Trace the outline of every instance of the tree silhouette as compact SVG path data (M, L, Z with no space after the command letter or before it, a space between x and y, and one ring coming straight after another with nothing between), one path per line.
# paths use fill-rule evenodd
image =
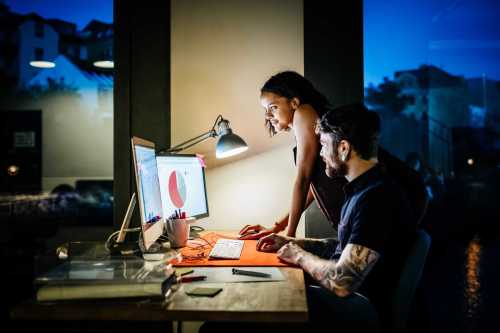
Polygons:
M398 113L404 110L405 106L411 101L412 97L407 95L402 94L401 90L396 82L390 80L385 76L382 83L377 86L370 84L366 90L365 101L369 104L376 106L381 106L387 109Z

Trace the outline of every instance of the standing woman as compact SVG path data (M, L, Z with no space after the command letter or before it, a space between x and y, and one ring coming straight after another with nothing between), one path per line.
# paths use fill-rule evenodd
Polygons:
M297 169L289 214L276 222L272 227L268 228L261 225L247 225L240 232L240 239L259 239L272 233L277 233L283 230L288 226L287 235L294 238L301 215L314 199L317 203L320 209L336 231L340 218L340 212L344 199L343 186L347 183L344 177L329 178L325 172L326 166L320 155L320 145L318 136L315 132L315 124L330 108L328 101L308 80L296 72L286 71L273 76L262 86L260 100L265 112L265 123L271 137L282 131L293 131L296 142L294 153L295 162ZM416 219L419 223L424 216L427 206L427 196L424 184L420 176L400 160L380 147L378 157L381 165L386 171L403 189L407 196Z
M296 231L301 215L315 198L323 213L336 229L344 196L342 188L346 180L342 177L330 178L325 175L325 165L319 153L320 149L319 139L315 131L315 124L329 109L328 100L306 79L296 72L286 71L272 76L261 89L260 101L265 111L265 123L270 135L273 136L282 131L293 131L296 143L294 150L294 156L297 169L289 214L277 221L272 227L268 228L259 225L245 226L240 232L240 239L258 239L269 234L280 232L288 226L287 235L295 238Z

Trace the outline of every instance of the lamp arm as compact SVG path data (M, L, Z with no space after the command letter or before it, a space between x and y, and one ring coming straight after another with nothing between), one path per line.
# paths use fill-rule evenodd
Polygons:
M174 153L179 152L195 145L211 137L216 137L217 135L216 131L213 129L210 130L198 136L188 140L173 147L160 151L160 153L166 152L169 153Z

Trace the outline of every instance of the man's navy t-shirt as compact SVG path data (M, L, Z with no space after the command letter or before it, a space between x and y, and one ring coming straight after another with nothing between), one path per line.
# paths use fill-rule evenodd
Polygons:
M399 186L388 177L380 166L376 165L346 185L344 189L346 199L342 207L340 224L338 230L339 243L331 259L339 259L343 249L350 243L366 247L379 253L380 257L376 264L363 282L358 292L368 297L378 308L387 306L398 279L410 245L414 242L416 226L416 219L411 210L407 200Z

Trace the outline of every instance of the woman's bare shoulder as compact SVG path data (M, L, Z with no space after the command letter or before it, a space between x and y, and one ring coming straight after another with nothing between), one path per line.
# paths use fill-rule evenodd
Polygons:
M317 113L311 105L307 104L302 104L296 109L293 120L293 125L296 130L314 130L316 122L319 118Z
M300 105L299 105L295 112L300 116L298 117L319 119L318 113L316 111L310 104L302 104Z

